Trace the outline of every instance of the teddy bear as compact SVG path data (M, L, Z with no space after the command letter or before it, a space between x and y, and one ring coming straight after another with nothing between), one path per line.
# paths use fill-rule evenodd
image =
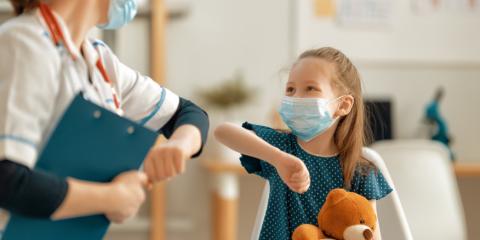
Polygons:
M316 240L325 239L348 240L373 240L373 235L377 221L377 216L370 202L362 196L353 192L349 192L343 189L338 188L330 191L318 215L318 223L319 227L311 224L304 224L297 227L292 235L292 240Z

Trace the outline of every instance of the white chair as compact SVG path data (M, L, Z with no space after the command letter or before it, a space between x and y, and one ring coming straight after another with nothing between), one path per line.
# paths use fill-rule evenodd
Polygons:
M380 156L372 150L368 148L363 148L363 156L375 164L385 177L394 191L384 198L377 202L377 210L383 239L392 240L413 240L410 229L408 224L398 195L395 189L395 187L385 164ZM262 226L268 203L269 189L268 181L262 194L253 231L251 236L251 240L258 240Z
M395 141L387 141L376 143L372 148L378 152L383 158L396 184L396 189L401 197L406 216L410 225L414 239L424 240L422 239L449 240L453 239L460 240L467 239L466 234L466 228L463 211L457 184L449 157L449 152L444 146L438 143L426 140L397 140Z

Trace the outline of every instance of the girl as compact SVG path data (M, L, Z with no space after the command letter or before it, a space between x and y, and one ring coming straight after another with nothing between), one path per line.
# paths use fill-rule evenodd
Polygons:
M325 200L328 193L335 188L344 188L361 194L371 201L372 206L376 209L375 201L389 194L392 190L380 172L376 171L375 167L360 155L365 144L364 123L364 107L362 99L360 77L356 68L344 54L334 48L322 48L304 52L292 67L280 109L280 115L292 133L279 131L266 127L247 123L243 123L243 128L227 123L220 125L215 131L216 138L224 144L242 154L241 161L247 171L258 175L268 181L270 185L269 203L259 239L289 240L296 227L302 224L317 224L317 215ZM375 231L375 239L380 239L380 231L378 226Z
M136 12L136 1L129 0L10 0L18 16L0 26L0 207L24 215L57 219L102 213L115 222L120 222L135 214L145 198L143 188L148 178L152 181L161 181L185 172L186 160L199 154L208 132L208 119L206 113L189 101L179 97L148 78L122 64L102 41L87 38L88 31L96 26L106 29L118 28L132 20ZM121 174L110 183L98 183L86 182L70 178L64 179L45 173L31 170L35 163L39 150L67 106L80 90L86 98L118 114L127 117L162 133L170 139L165 143L152 147L144 162L145 174L135 171Z

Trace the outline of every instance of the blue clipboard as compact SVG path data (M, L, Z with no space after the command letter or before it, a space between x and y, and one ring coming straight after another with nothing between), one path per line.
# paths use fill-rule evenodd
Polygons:
M64 177L71 177L83 180L99 182L109 182L117 175L122 172L139 168L150 148L155 142L157 138L157 133L86 100L80 92L68 107L39 157L35 168ZM83 217L57 221L24 217L17 215L12 215L8 223L3 236L2 240L26 240L30 239L41 240L77 240L89 240L102 239L108 229L110 223L106 217L102 215Z

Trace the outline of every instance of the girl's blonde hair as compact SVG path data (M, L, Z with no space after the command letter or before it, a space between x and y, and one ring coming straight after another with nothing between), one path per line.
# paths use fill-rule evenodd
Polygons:
M367 160L362 157L362 148L369 143L371 134L369 128L366 124L365 117L365 109L362 94L361 80L357 69L348 58L343 53L336 49L329 47L314 49L306 51L300 55L298 61L305 58L318 58L326 61L332 64L335 68L333 76L331 80L334 88L344 95L350 95L355 99L350 113L339 120L338 126L334 135L334 141L339 150L339 156L341 160L342 171L344 178L344 187L350 189L352 180L357 167L368 166L373 165Z
M41 0L10 0L10 2L14 9L14 11L17 16L20 15L26 11L33 9L36 7L37 7Z

